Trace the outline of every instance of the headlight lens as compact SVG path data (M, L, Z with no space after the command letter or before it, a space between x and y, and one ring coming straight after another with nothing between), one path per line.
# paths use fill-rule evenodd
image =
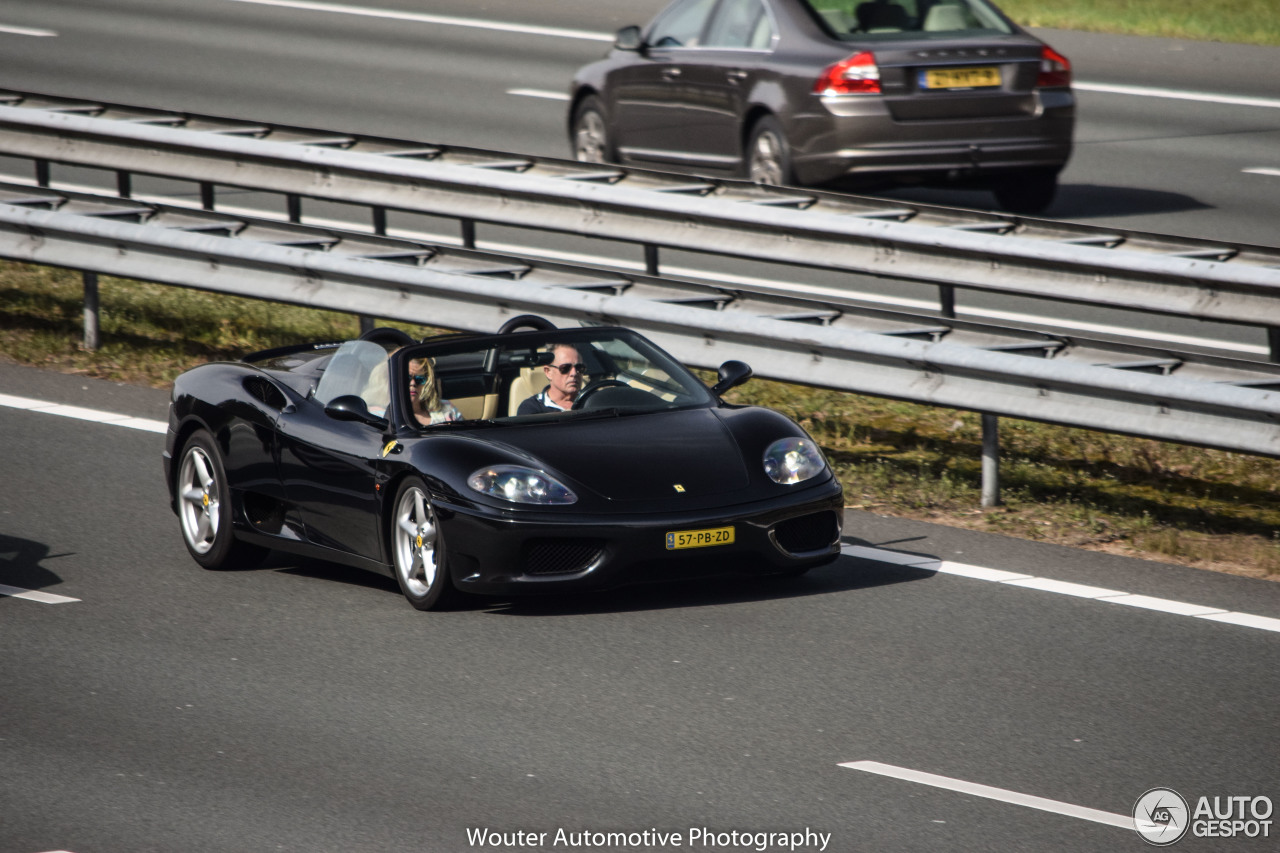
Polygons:
M809 438L789 437L772 442L764 454L763 463L767 475L777 483L786 485L800 483L821 473L826 467L825 460L817 446Z
M498 465L478 470L469 477L468 484L472 489L485 495L516 503L546 505L564 505L576 503L576 495L556 479L536 469L514 465Z

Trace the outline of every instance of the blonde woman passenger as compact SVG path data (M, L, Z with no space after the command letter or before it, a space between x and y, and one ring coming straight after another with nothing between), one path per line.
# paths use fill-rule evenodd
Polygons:
M435 374L433 365L430 359L411 359L408 364L412 409L414 416L419 424L425 426L462 419L462 415L452 403L442 398L438 380Z

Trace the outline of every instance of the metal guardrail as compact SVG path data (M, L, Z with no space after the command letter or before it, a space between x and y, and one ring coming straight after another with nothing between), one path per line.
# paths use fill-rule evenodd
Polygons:
M661 299L582 269L574 276L565 268L518 271L469 253L432 269L430 246L408 256L400 248L354 235L348 253L335 251L322 234L291 232L272 242L244 238L247 228L269 229L271 224L243 223L139 205L70 213L47 209L47 200L0 205L0 257L172 284L463 329L491 330L514 315L532 311L560 323L617 323L643 330L687 364L711 367L731 357L748 359L762 376L937 405L1280 457L1280 370L1259 372L1254 381L1234 385L1194 380L1122 365L1102 366L831 325L771 314L707 309L706 300Z
M35 186L0 186L0 256L86 271L86 341L96 317L97 272L461 329L490 330L517 313L538 312L558 322L616 322L643 330L690 365L711 367L730 357L751 359L762 376L984 413L983 504L997 503L997 415L1001 415L1280 457L1280 366L955 321L954 289L969 288L1268 327L1273 360L1280 360L1280 249L1219 244L935 207L510 155L14 94L0 94L0 154L33 160ZM872 274L939 285L941 319L658 278L660 250L669 248ZM623 241L644 246L647 276L475 253L476 223L492 223ZM396 210L455 218L461 223L462 250L386 238L388 213ZM369 207L372 233L341 232L301 225L304 197ZM215 212L223 187L282 193L291 224ZM51 189L53 163L115 171L117 198L101 198ZM201 210L131 201L137 176L160 176L196 187Z
M941 315L954 316L954 289L966 288L1269 328L1274 361L1280 354L1280 249L1216 243L727 181L712 181L645 171L146 110L12 93L0 99L0 153L34 160L37 184L48 185L50 162L116 170L120 195L129 196L134 175L166 176L198 183L203 208L214 209L219 187L242 187L286 194L291 219L300 221L302 198L329 199L370 207L374 231L385 231L387 210L413 211L461 220L464 245L474 246L475 222L496 223L644 244L651 274L658 274L658 250L668 248L864 273L939 285Z

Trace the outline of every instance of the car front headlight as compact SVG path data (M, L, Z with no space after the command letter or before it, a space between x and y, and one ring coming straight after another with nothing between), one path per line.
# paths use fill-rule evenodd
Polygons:
M468 479L468 485L474 490L485 495L516 503L544 505L564 505L576 503L577 496L559 481L543 472L529 467L513 465L497 465L476 470Z
M803 482L821 473L826 467L825 460L815 443L808 439L797 437L789 437L772 442L764 453L763 463L767 475L777 483L787 485Z

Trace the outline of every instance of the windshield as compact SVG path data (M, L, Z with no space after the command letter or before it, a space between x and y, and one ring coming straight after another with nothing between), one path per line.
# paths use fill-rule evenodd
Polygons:
M846 41L886 40L908 38L948 38L956 36L1007 35L1014 30L994 8L982 0L831 0L803 0L836 38Z
M315 391L315 399L322 405L327 405L339 396L352 395L361 397L372 412L380 415L384 413L390 398L390 388L387 369L388 352L381 345L363 340L354 340L343 343L334 353L325 367Z
M713 404L714 398L704 384L660 348L635 332L612 328L596 328L456 339L406 348L403 358L415 365L430 364L430 370L416 367L436 388L405 390L405 407L420 427L450 420L514 423L551 421L558 417L574 418L603 413L626 414ZM457 417L440 418L440 410L457 412Z

